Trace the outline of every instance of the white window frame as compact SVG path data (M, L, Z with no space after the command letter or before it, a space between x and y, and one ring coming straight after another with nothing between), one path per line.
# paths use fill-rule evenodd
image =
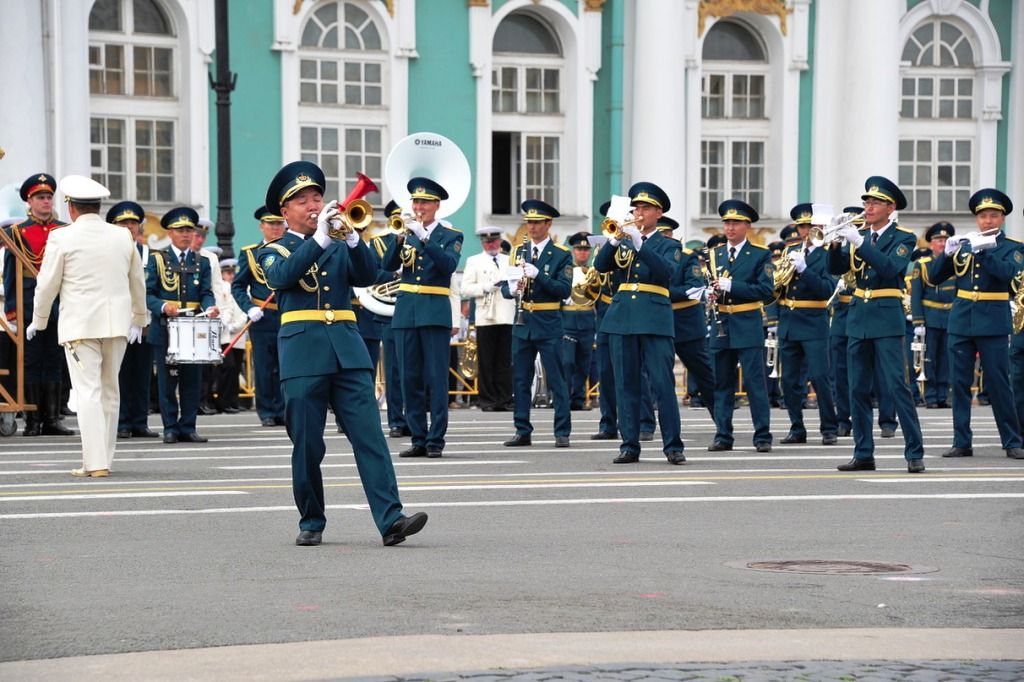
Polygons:
M706 135L701 139L700 178L700 215L708 217L717 216L718 202L713 202L709 196L711 189L707 183L709 165L704 162L704 146L710 144L722 144L722 163L717 165L721 168L722 186L714 191L722 193L721 200L735 198L748 202L760 212L765 202L767 173L769 169L767 156L768 144L767 137L761 138L746 136L714 136ZM755 190L733 187L732 176L737 166L734 157L734 144L761 144L761 186ZM759 194L756 198L751 196L751 192ZM748 164L743 167L749 169L754 165Z
M967 206L967 200L975 188L975 181L977 161L977 143L972 129L967 129L962 135L924 134L917 137L902 137L900 141L899 175L901 188L907 196L909 205L905 212L926 214L937 213L946 215L965 210ZM912 143L915 147L921 143L929 143L931 157L927 163L922 163L918 160L916 148L910 170L912 175L908 181L906 174L908 165L903 156L903 147ZM923 166L928 166L931 178L930 185L918 185L916 181L917 169ZM953 184L945 186L939 185L940 168L948 166L952 168ZM948 161L939 160L939 146L945 143L953 144L953 158ZM968 145L970 160L965 164L957 160L957 146L964 143ZM961 184L956 183L956 168L965 166L969 169L969 176L966 182ZM929 195L929 207L924 209L917 207L919 194L923 191L927 191ZM951 205L940 207L940 195L947 192L953 192Z
M494 82L494 75L498 74L499 78L498 82L500 87L500 73L507 68L516 72L515 107L513 111L495 110L492 105L492 113L496 115L507 114L516 114L528 116L563 116L564 90L564 66L562 58L546 57L531 57L524 55L521 60L512 55L501 55L495 62L492 69L492 93L495 93ZM544 75L550 70L557 74L559 84L556 91L557 105L553 111L528 111L527 104L527 96L529 92L527 85L527 72L535 69L541 72L542 85L540 90L542 101L545 92L550 92L543 87Z

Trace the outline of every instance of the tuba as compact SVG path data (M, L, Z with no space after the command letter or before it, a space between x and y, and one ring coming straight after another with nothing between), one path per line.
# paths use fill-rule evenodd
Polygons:
M387 282L372 285L368 287L354 287L353 291L364 308L378 315L392 317L394 313L395 300L399 289L400 278L396 277Z
M585 277L580 281L572 285L570 296L574 305L585 307L589 307L594 306L599 298L602 284L601 279L601 274L594 267L590 267L587 271Z
M1011 282L1011 290L1014 294L1011 300L1012 322L1012 330L1014 334L1019 334L1024 328L1024 271L1022 271L1015 276Z
M468 197L471 185L471 174L468 161L458 146L448 138L433 132L419 132L408 136L399 141L390 152L385 163L384 182L393 199L399 206L411 207L411 196L406 185L411 178L420 176L427 177L443 185L450 197L442 203L434 217L439 220L458 211ZM393 218L388 220L388 232L403 234L407 232L405 222L418 218L410 211L397 220Z

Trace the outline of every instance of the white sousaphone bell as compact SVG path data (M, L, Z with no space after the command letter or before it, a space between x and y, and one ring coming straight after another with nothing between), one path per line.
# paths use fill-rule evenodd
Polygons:
M393 200L403 209L403 220L413 220L411 195L407 187L408 181L415 177L427 177L439 183L449 193L449 198L442 202L435 216L438 220L453 214L459 210L468 197L471 185L471 174L469 164L461 150L453 141L439 134L430 132L418 132L410 135L399 141L391 151L385 163L384 183ZM399 277L391 281L364 288L353 288L357 298L366 309L376 314L389 317L393 315L395 298L398 291Z

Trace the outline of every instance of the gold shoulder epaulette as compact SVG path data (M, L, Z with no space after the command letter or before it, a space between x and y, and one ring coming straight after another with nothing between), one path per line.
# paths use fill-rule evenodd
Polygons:
M250 250L254 249L260 245L259 243L253 243L255 244L251 244L240 247L242 251Z
M917 236L916 233L909 229L900 226L896 226L896 229L902 232L915 236L915 240Z
M566 246L562 244L552 242L555 247L567 252L571 250Z
M926 256L919 259L918 258L918 263L923 264L930 262L934 259L930 256Z
M1009 236L1004 234L1005 239L1017 243L1024 243L1020 240Z
M449 230L456 233L461 234L462 234L462 231L456 228L447 226L442 226Z
M276 243L276 239L274 242L270 242L265 245L265 247L270 248L276 251L281 255L286 258L290 256L291 252L287 248L282 245Z
M750 243L751 246L764 250L768 250L768 246L758 244Z
M685 255L691 255L694 253L693 250L689 249L690 248L683 247L682 250Z

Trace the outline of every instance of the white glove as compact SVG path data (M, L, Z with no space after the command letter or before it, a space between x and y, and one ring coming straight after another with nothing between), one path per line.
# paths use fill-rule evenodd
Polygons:
M31 341L35 337L38 329L33 321L25 330L25 339Z
M915 326L913 330L914 335L921 336L925 335L926 328L923 326Z
M207 316L212 319L219 317L219 310L216 306L212 306L204 310Z
M510 295L516 295L520 287L521 279L515 278L508 280L508 287Z
M337 218L338 214L337 200L333 200L325 205L318 216L317 221L317 233L328 237L328 232L332 226L336 226L338 222Z
M621 240L614 238L609 237L611 238L608 238L607 243L614 247L617 247L621 242Z
M257 306L253 306L247 310L247 315L250 321L254 322L258 322L262 319L264 315L264 311Z
M641 238L642 236L640 230L635 225L631 225L623 228L623 232L632 240L634 248L639 251L643 242Z
M912 315L908 314L905 317L907 322L912 322L913 320Z
M345 239L345 242L349 249L355 248L361 240L361 236L356 230L352 230Z
M847 283L844 278L840 278L838 282L837 281L837 286L836 290L841 293L847 290Z
M794 250L789 253L789 256L795 267L795 269L798 274L803 273L807 266L806 261L806 256L802 250Z
M1013 298L1011 296L1010 303L1011 315L1014 316L1018 313L1017 312L1018 307Z
M853 246L858 248L863 244L864 238L860 233L857 227L851 224L840 229L839 234L846 239L847 242Z
M422 223L415 221L411 221L406 224L412 233L422 241L427 240L427 232Z
M10 328L11 332L16 334L18 329L16 320L8 320L10 321L6 321L7 326Z
M503 275L503 279L509 281L522 279L524 275L524 269L520 266L510 266L505 268Z
M686 296L691 300L699 300L704 294L706 287L692 287L686 291Z
M141 343L143 330L141 326L135 325L131 325L128 331L127 340L128 344Z
M966 238L962 236L952 236L947 239L944 249L945 255L951 255L956 252L960 245Z
M990 236L981 236L979 235L970 240L972 251L977 252L985 251L996 247L998 244L995 238Z
M537 277L539 271L537 267L531 263L527 262L522 267L523 272L525 276L532 279Z
M493 284L488 283L482 285L482 292L486 294L492 292L495 288Z
M725 292L731 292L731 278L726 277L722 277L718 279L718 287L720 291Z
M768 327L767 326L766 330L768 333L773 334L777 336L777 325L772 325Z

